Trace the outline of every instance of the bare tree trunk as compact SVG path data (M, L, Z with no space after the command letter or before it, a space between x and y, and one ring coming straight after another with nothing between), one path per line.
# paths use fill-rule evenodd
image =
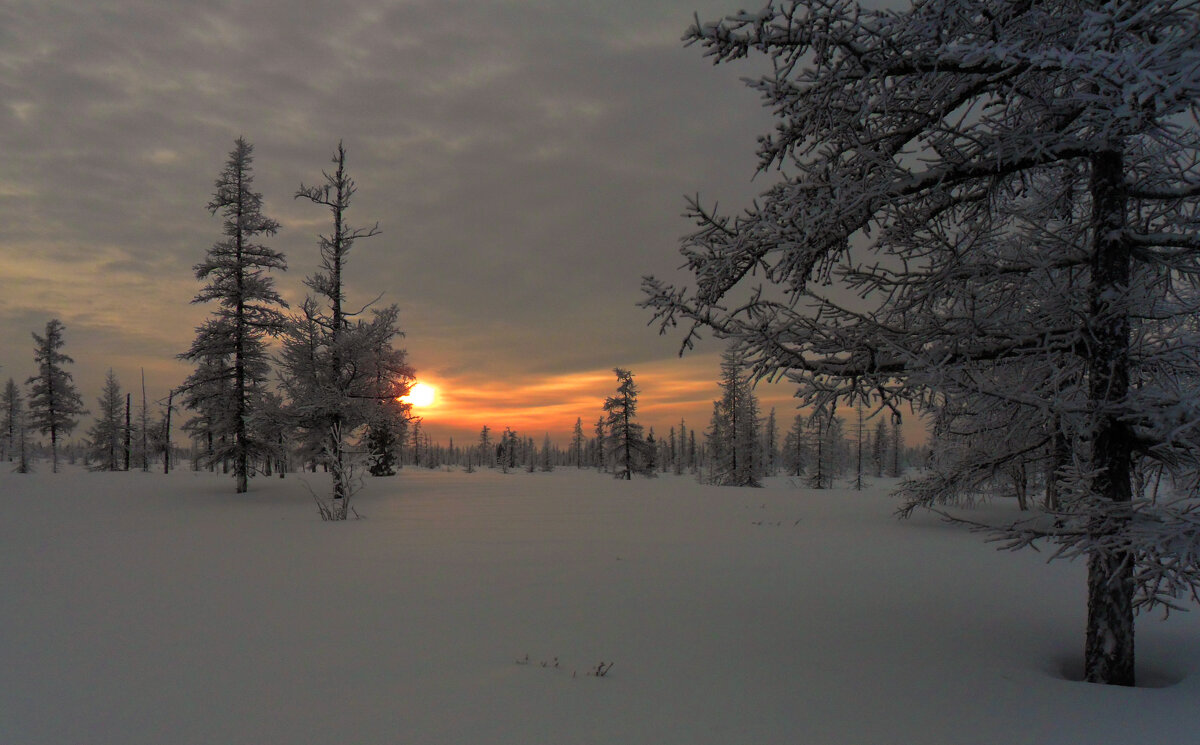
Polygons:
M127 393L125 411L124 448L123 471L129 471L131 463L131 393Z
M1047 468L1046 476L1045 507L1048 511L1057 512L1061 507L1059 479L1062 471L1069 463L1070 453L1066 436L1062 430L1061 416L1056 414L1052 421L1053 430L1051 442L1051 461Z
M148 413L146 392L144 371L144 367L141 372L142 392L141 427L141 435L142 469L145 473L149 471L148 429Z
M1119 413L1129 390L1130 326L1127 293L1131 276L1131 249L1124 234L1126 210L1122 151L1115 149L1093 156L1091 182L1094 242L1088 347L1089 397L1093 412L1091 491L1100 508L1090 528L1097 538L1122 529L1129 519L1131 500L1131 469L1132 435ZM1086 681L1131 686L1135 683L1133 602L1135 591L1133 576L1135 556L1127 549L1092 550L1088 560L1088 614L1085 654L1085 677Z
M165 418L164 444L163 461L163 474L169 474L170 470L171 448L170 434L171 430L171 417L173 398L173 388L168 395L168 400Z

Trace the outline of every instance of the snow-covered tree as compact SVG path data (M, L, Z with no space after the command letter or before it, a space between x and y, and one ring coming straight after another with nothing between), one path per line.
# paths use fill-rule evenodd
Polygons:
M779 455L778 430L775 408L772 406L762 430L761 445L761 461L763 474L767 476L777 476Z
M613 369L618 381L617 395L607 398L603 406L606 416L602 421L606 433L605 446L605 459L612 469L614 478L630 480L634 473L647 474L648 450L641 423L636 422L638 389L630 371L618 367Z
M904 471L904 464L901 457L904 446L904 442L902 426L900 420L894 420L888 442L890 446L888 475L892 477L899 477L903 475Z
M3 429L3 458L11 463L14 458L20 456L20 463L25 464L25 456L21 449L24 443L25 415L22 395L20 389L13 379L9 378L3 390L0 394L0 411L3 418L0 425ZM20 472L26 472L27 468L19 468Z
M803 414L797 414L794 418L791 426L785 436L783 445L782 460L786 472L789 476L798 477L804 473L807 463L807 421Z
M808 483L812 488L823 489L831 486L833 475L831 471L830 440L829 432L832 416L824 407L818 407L809 419L806 437L810 443L809 450L811 454L811 466Z
M498 460L503 472L507 474L510 470L515 468L520 461L520 455L521 443L516 431L507 426L501 436L499 447Z
M714 403L713 417L708 437L710 456L707 481L714 484L734 486L760 486L762 473L761 450L758 434L758 407L751 383L746 374L743 355L736 350L727 350L722 357L720 386L723 396Z
M681 418L679 428L674 458L674 473L681 476L685 469L690 468L687 451L687 437L688 433L684 418Z
M600 472L605 471L607 462L605 456L605 452L607 440L606 425L606 418L602 415L597 421L594 427L595 443L595 465Z
M884 475L884 464L887 459L888 447L888 430L886 418L879 416L871 440L871 461L874 477L879 478Z
M119 382L111 367L106 376L104 386L97 402L99 407L94 425L88 432L90 455L93 470L120 471L120 457L125 430L122 423L124 400Z
M333 160L334 172L323 172L321 185L299 187L294 197L328 208L332 221L331 232L317 236L321 260L319 271L307 277L305 283L316 295L305 300L301 316L294 319L285 339L283 359L285 388L313 456L327 464L333 476L331 514L336 520L347 517L353 464L347 463L349 443L377 410L379 401L401 395L412 382L412 369L406 364L404 351L394 349L392 342L399 335L397 306L373 311L373 319L367 322L360 317L366 308L356 311L347 310L344 271L354 242L380 234L377 224L365 229L351 226L346 216L357 188L346 169L346 151L339 141ZM420 445L415 425L411 430L416 452Z
M404 432L408 406L393 403L407 392L415 379L404 350L395 348L394 341L403 334L397 329L399 312L395 305L371 311L371 320L358 319L342 328L335 346L327 325L328 319L310 298L303 305L302 316L294 320L284 335L281 354L281 385L306 458L325 464L334 478L329 514L339 520L349 515L350 480L358 467L346 459L369 458L373 446L369 437L371 424L394 432L397 446L417 428ZM361 438L362 451L349 452L348 443L358 443L365 428L368 436Z
M573 432L571 443L571 457L578 470L583 467L584 449L586 439L583 431L581 417L577 417Z
M198 366L183 386L185 404L201 414L192 429L203 426L206 438L218 444L209 455L210 460L232 459L237 494L247 491L251 462L272 452L274 444L255 440L248 426L264 391L270 370L266 339L283 331L285 302L276 291L269 270L286 270L285 256L258 241L277 232L280 224L262 214L262 194L253 190L253 148L243 137L238 139L215 183L214 195L207 206L212 215L222 214L223 238L212 246L205 260L195 266L196 279L208 282L192 302L199 303L216 302L218 306L210 319L199 328L190 349L179 357Z
M863 490L864 462L864 442L867 436L865 421L864 405L861 400L856 403L855 412L854 441L854 451L855 476L853 485L856 490Z
M482 466L495 467L495 451L493 447L491 435L491 428L487 425L483 425L481 429L478 444L480 464Z
M412 459L411 464L415 466L421 466L421 459L424 454L424 433L422 429L422 418L418 417L413 417L409 423L409 434L410 450Z
M88 413L74 384L72 374L62 367L75 361L60 351L64 344L64 325L57 319L52 319L46 324L44 336L32 333L35 344L35 362L38 367L38 374L26 380L31 389L28 404L29 416L33 426L50 438L52 465L52 472L57 472L59 439L69 434L77 425L79 416Z
M540 455L539 470L543 472L550 472L554 470L553 454L554 456L553 448L548 431L544 437L543 444Z
M366 445L369 455L369 471L372 476L394 476L400 463L399 454L402 442L407 436L410 405L402 403L395 398L386 399L380 398L371 409L369 417L366 438Z
M971 407L1018 404L1067 435L1071 455L1055 473L1060 489L1058 520L1000 527L1017 545L1047 538L1088 562L1087 680L1128 685L1134 682L1134 612L1195 591L1200 551L1189 507L1134 498L1134 475L1146 459L1170 469L1182 494L1190 494L1200 472L1194 370L1196 294L1189 289L1200 270L1200 242L1195 236L1200 146L1182 122L1200 113L1200 16L1186 0L1099 3L1074 0L925 0L902 12L865 10L846 0L806 0L694 27L687 36L722 63L758 52L768 56L775 70L753 83L780 120L777 132L761 141L760 165L780 178L747 213L733 219L691 203L699 227L682 248L699 286L694 292L646 279L647 301L667 328L681 320L693 322L684 345L705 325L749 350L756 374L791 377L808 403L827 405L876 396L897 414L902 400L926 406L943 392L980 394ZM1023 369L1021 388L1000 392L991 385L993 371ZM913 505L937 500L938 484L918 481L906 491ZM1012 206L1033 189L1038 192L1038 221L1031 205Z

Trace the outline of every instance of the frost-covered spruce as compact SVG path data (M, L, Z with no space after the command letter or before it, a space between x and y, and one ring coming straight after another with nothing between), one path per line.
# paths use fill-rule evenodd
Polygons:
M23 398L19 387L13 379L9 378L0 394L0 414L3 418L0 425L2 429L3 459L12 463L14 458L18 458L18 472L25 473L28 469L24 448L26 424Z
M711 453L709 483L733 486L760 486L763 473L762 457L758 434L758 405L750 381L746 375L744 357L739 351L730 349L723 353L719 385L723 396L714 403L713 421L709 434Z
M577 469L583 468L584 449L586 441L583 431L581 417L577 417L572 436L571 445L571 459Z
M1174 0L1116 3L1004 0L926 0L901 13L865 10L846 0L779 3L690 29L687 37L720 63L763 53L775 69L752 84L778 118L778 129L761 141L760 168L778 179L746 213L730 217L691 202L697 228L681 247L696 288L645 279L646 301L666 329L687 322L686 348L704 326L746 348L756 374L794 380L805 403L819 405L874 395L898 415L900 403L956 407L946 414L998 445L990 453L968 446L932 476L906 487L911 506L935 503L988 469L1028 466L1048 480L1058 519L1014 525L1001 531L1019 545L1045 538L1088 560L1087 680L1133 685L1135 609L1179 600L1197 587L1200 550L1192 507L1139 492L1139 473L1162 472L1175 496L1190 496L1200 474L1194 317L1200 306L1190 280L1200 273L1200 246L1194 216L1200 194L1200 145L1180 124L1200 114L1200 18L1193 3Z
M83 407L81 397L74 385L71 373L64 369L64 365L75 362L72 358L60 351L64 344L64 326L57 318L47 322L44 336L32 333L35 344L35 362L38 367L38 374L29 378L26 383L30 386L28 410L32 425L39 431L50 438L52 462L52 472L58 472L58 439L71 433L78 424L78 417L89 412Z
M243 137L238 139L215 183L213 196L207 206L211 214L222 216L222 239L213 244L204 261L195 266L196 279L207 282L192 302L217 304L209 320L197 329L196 339L181 358L197 365L197 370L184 382L184 403L199 414L189 428L212 443L208 462L231 460L238 494L248 490L248 477L254 460L271 456L277 444L256 439L249 427L263 394L270 369L265 339L280 334L286 321L281 309L287 307L267 272L286 269L285 256L261 243L262 238L276 234L280 224L262 214L262 194L253 190L253 148Z
M605 440L604 459L611 468L615 478L629 480L634 473L649 475L650 471L647 464L651 462L648 446L640 423L636 422L638 389L630 371L618 367L613 369L618 381L617 394L607 398L603 406L606 415L597 426L598 433L603 428Z
M97 402L99 408L95 423L88 433L91 468L95 470L115 471L120 469L120 456L122 449L123 428L122 423L124 401L119 382L111 367L106 376L104 386Z

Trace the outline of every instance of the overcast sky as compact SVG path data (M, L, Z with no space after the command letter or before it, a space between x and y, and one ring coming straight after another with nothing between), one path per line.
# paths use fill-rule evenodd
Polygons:
M162 397L190 371L176 359L211 308L189 304L200 286L191 269L219 237L221 220L205 211L216 177L238 135L254 144L256 186L265 196L265 213L284 225L268 245L286 254L290 269L275 280L286 299L297 305L317 261L316 232L326 229L327 212L291 198L299 184L316 182L342 138L359 190L349 216L358 224L380 223L382 235L354 246L348 274L349 301L398 303L410 362L441 391L441 408L426 413L432 432L511 426L536 437L568 431L578 415L590 426L615 384L612 366L631 367L643 388L643 420L705 426L716 395L716 345L678 361L678 337L659 337L638 303L642 274L675 275L679 237L687 232L683 196L697 192L732 208L768 186L753 178L755 139L771 125L755 94L737 80L763 66L714 66L679 40L697 11L705 21L739 9L727 0L329 1L0 0L0 378L22 381L33 373L31 334L55 316L63 320L76 381L91 408L109 366L131 390L144 366L152 399Z

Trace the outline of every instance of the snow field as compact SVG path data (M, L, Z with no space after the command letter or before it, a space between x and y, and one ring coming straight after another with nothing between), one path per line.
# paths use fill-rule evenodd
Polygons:
M7 517L0 528L0 742L117 744L290 743L1187 743L1200 725L1200 619L1192 613L1139 619L1139 672L1147 688L1116 689L1073 682L1062 673L1081 658L1084 611L1083 564L1046 563L1043 553L998 553L978 537L925 516L898 523L885 489L815 491L791 488L783 478L760 490L710 487L672 476L623 482L589 471L561 469L549 474L452 473L405 469L397 478L369 479L355 504L365 520L323 524L298 477L253 480L248 495L234 495L232 479L208 474L0 474L0 495ZM615 663L606 677L589 676L600 661ZM323 477L305 475L320 490Z

